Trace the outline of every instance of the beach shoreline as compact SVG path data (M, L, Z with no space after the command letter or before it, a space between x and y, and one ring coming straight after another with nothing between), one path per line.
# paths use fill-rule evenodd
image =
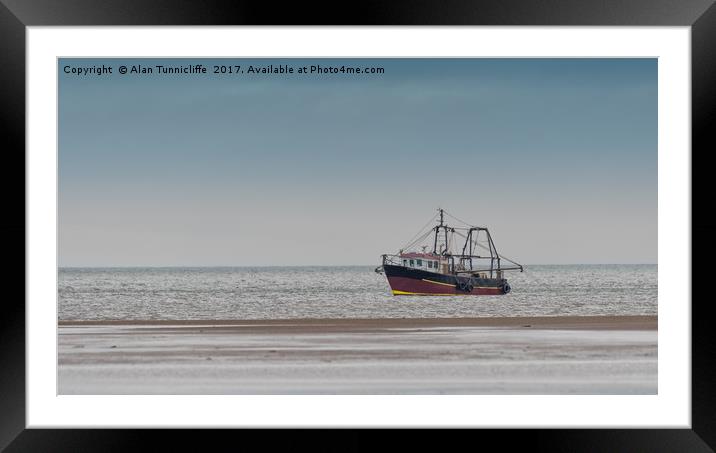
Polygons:
M168 327L172 326L228 329L232 328L256 331L300 331L309 332L346 331L388 329L416 329L420 328L481 327L529 329L570 330L658 330L658 316L644 315L633 316L554 316L520 317L420 318L309 318L287 319L181 320L58 320L59 327L85 326L129 326Z
M655 394L657 390L657 316L575 316L571 317L317 319L247 320L186 320L60 321L58 328L58 394Z
M58 393L63 394L655 394L657 390L657 318L653 316L583 316L575 317L317 319L60 321L58 328Z

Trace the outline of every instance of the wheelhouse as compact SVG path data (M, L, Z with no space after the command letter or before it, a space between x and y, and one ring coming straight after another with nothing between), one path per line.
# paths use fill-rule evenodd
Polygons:
M425 253L403 253L399 255L400 261L403 267L428 271L433 272L440 272L441 257L437 255Z

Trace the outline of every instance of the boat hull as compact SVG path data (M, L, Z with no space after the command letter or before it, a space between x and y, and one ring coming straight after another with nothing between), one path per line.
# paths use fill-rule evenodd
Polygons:
M432 296L443 295L447 296L462 295L502 295L510 291L506 279L499 279L467 277L436 273L394 265L384 265L383 269L392 291L393 295L428 295Z

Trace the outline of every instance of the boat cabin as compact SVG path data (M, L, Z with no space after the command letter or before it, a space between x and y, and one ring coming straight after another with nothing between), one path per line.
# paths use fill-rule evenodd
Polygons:
M399 255L402 262L403 267L418 269L433 272L440 272L440 258L439 256L427 253L404 253Z

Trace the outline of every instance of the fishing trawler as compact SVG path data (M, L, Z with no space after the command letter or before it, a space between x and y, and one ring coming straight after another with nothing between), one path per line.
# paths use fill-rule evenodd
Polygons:
M447 213L442 209L438 209L439 224L423 232L432 221L436 220L437 214L418 233L414 239L396 254L382 254L382 264L374 270L386 276L393 295L500 295L509 293L511 288L504 276L504 271L516 270L523 271L523 266L497 252L488 228L468 224ZM444 218L446 214L466 226L453 227L446 224ZM459 245L454 236L462 237L464 241L460 250L455 250ZM427 240L433 243L424 245ZM504 266L505 261L511 265Z

